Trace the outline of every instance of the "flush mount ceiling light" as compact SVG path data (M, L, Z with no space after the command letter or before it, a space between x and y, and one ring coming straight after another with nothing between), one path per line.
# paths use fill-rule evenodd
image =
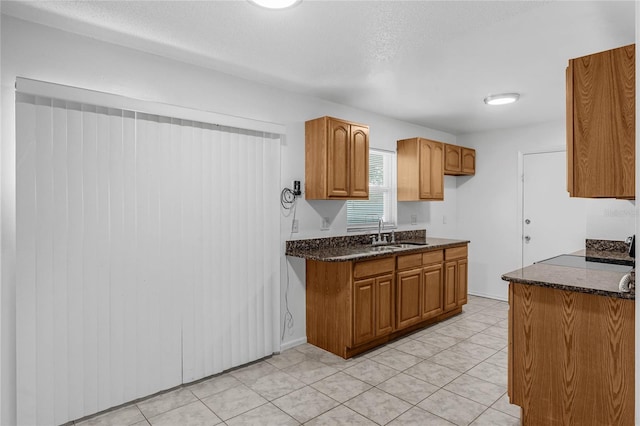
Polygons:
M507 93L503 94L491 95L484 98L484 103L488 105L503 105L513 103L519 99L520 95L517 93Z
M249 0L250 2L262 7L270 9L283 9L291 7L295 5L302 0Z

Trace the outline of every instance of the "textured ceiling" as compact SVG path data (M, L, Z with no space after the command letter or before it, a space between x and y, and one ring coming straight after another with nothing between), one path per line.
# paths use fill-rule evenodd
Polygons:
M518 126L564 118L564 72L568 59L632 43L635 39L635 2L529 1L304 1L285 11L264 10L244 0L225 1L1 1L2 13L139 49L280 87L456 134ZM521 92L521 100L514 105L489 108L481 100L490 93Z

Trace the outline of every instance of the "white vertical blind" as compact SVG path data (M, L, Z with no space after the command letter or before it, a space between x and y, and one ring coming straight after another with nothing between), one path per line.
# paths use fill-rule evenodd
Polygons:
M17 394L19 424L59 424L269 355L277 341L277 299L279 280L279 137L274 135L18 93L16 105L17 162Z

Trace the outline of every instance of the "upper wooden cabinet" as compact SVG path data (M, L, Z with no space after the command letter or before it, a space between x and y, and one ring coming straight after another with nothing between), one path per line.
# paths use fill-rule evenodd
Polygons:
M444 144L445 153L444 172L445 175L452 175L456 176L461 175L475 175L475 151L474 149L448 144Z
M416 201L435 200L440 201L444 199L444 143L421 138L412 138L397 141L397 173L398 189L397 193L398 201Z
M305 199L368 199L369 189L369 130L368 126L330 117L323 117L305 122Z
M595 198L618 198L635 199L635 44L570 60L566 71L567 91L567 184L570 195L574 197Z

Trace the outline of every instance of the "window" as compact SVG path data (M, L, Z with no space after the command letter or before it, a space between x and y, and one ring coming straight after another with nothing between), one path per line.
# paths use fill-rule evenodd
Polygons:
M363 229L371 227L377 227L379 219L382 217L385 227L396 227L396 221L395 153L391 152L376 150L371 149L369 153L369 200L351 200L347 201L347 228L350 230Z

